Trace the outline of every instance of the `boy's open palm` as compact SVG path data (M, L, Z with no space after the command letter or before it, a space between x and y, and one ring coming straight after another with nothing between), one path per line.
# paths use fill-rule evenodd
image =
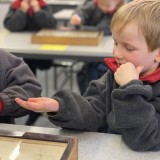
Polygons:
M59 109L59 104L56 100L49 98L44 97L41 97L37 98L29 98L28 101L25 101L19 98L15 98L15 100L18 104L24 108L37 112L57 112Z
M137 80L139 79L139 75L142 71L143 70L143 66L139 66L136 68L132 63L128 62L126 63L121 65L114 74L115 79L117 83L121 86L126 84L132 80Z

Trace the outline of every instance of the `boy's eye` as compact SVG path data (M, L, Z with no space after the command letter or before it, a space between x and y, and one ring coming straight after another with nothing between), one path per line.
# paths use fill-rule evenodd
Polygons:
M130 51L134 51L135 49L131 47L127 46L125 46L126 50Z

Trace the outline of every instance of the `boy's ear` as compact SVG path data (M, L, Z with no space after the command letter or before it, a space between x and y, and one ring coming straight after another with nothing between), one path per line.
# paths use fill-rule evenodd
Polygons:
M156 54L155 61L160 63L160 48L158 48L156 52L158 52Z

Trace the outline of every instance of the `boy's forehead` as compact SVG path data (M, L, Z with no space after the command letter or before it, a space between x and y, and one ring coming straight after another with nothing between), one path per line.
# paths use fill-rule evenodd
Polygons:
M114 32L118 32L121 33L125 30L130 30L128 31L132 30L132 31L136 29L138 32L138 30L141 31L139 24L135 19L133 19L129 21L122 21L124 20L121 21L117 20L119 21L115 21L115 22L111 29L113 33Z
M139 27L138 27L137 23L131 22L133 23L129 23L124 26L121 30L116 29L116 27L112 29L112 34L113 38L116 37L114 38L118 37L130 40L135 39L144 39L144 37L143 33Z

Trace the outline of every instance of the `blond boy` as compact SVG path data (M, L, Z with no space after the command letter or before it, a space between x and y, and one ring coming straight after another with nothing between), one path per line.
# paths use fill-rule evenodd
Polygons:
M96 81L92 82L83 97L71 92L63 91L57 92L53 97L53 99L49 98L32 98L27 101L23 101L18 98L15 101L25 108L38 112L47 112L49 120L55 124L64 128L68 128L91 131L115 133L121 134L124 140L129 147L137 151L160 150L160 88L160 70L159 66L160 62L160 0L134 0L119 9L113 18L111 26L112 36L114 40L113 59L104 59L110 69L103 77Z

